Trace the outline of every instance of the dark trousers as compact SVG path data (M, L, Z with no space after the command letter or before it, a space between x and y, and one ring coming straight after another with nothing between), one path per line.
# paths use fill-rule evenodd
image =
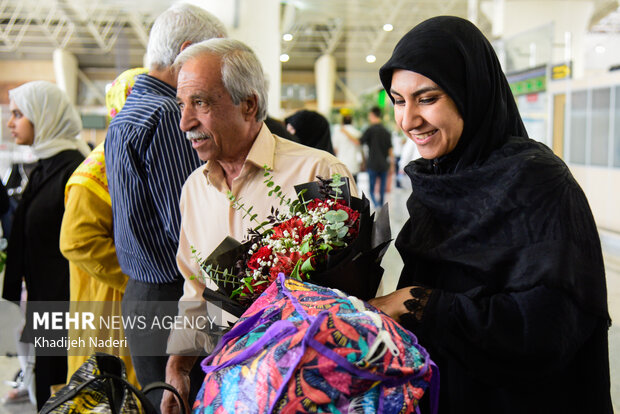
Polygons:
M50 397L52 385L64 385L67 380L67 356L41 356L35 354L35 365L34 369L35 379L35 390L37 406L37 411L40 411L43 406Z
M141 318L146 321L146 327L140 327L136 329L125 329L125 334L131 355L132 362L139 382L142 388L155 381L165 381L165 370L168 358L166 350L168 335L170 331L151 329L151 323L156 317L160 320L176 311L169 306L171 302L178 302L183 292L183 280L168 284L159 284L139 282L130 278L126 287L122 302L122 313L124 318ZM205 375L200 366L201 359L200 357L190 374L190 389L189 402L191 406L201 386ZM159 411L163 391L152 391L147 396ZM156 302L167 302L167 306L157 306Z
M377 171L368 169L369 180L370 194L372 202L375 207L381 207L384 203L384 198L386 189L387 177L387 171ZM378 203L375 194L375 185L377 178L380 180L380 194L379 201Z

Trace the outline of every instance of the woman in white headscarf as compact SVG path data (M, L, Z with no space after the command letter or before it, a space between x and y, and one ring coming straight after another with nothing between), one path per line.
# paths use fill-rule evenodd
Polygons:
M64 92L52 83L34 80L9 91L11 117L7 125L17 145L30 145L38 161L30 176L29 181L16 210L8 246L3 295L5 299L16 302L20 300L22 280L26 283L28 307L32 301L69 301L69 265L59 250L59 237L64 208L64 191L66 182L72 173L90 151L89 146L77 137L82 127L80 117ZM40 356L35 349L35 377L37 405L39 410L50 395L50 386L65 383L67 366L66 356ZM28 321L21 336L21 342L34 342L34 332Z

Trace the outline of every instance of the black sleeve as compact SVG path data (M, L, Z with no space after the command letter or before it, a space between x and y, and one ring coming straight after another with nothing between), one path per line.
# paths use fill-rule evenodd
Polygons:
M9 209L9 198L5 187L0 181L0 215L4 215Z
M461 363L478 377L487 381L499 381L503 378L526 378L532 375L534 368L541 377L553 373L564 366L590 336L596 325L598 319L581 311L571 298L562 292L541 285L525 291L485 295L480 288L467 293L457 294L434 289L420 322L408 327L419 336L421 344L428 343Z

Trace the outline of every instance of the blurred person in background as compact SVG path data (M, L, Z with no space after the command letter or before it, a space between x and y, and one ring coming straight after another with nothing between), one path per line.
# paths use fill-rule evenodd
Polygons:
M366 165L369 177L370 196L373 203L376 208L381 207L385 201L385 195L387 184L388 174L395 170L395 163L393 151L391 134L382 123L382 114L381 109L377 107L372 107L368 114L368 120L370 125L364 132L359 142L368 147L368 155ZM375 184L378 178L379 182L379 197L377 198L375 194Z
M317 112L306 110L301 110L284 119L288 131L292 134L299 138L300 144L326 151L333 155L334 151L332 143L330 127L329 123L325 117Z
M352 118L350 110L341 110L341 124L335 127L333 139L335 154L347 167L357 182L357 175L361 170L363 158L360 143L361 132L352 125Z
M299 143L299 138L292 134L288 131L284 122L278 119L272 117L268 115L264 122L272 133L283 138Z
M3 293L5 299L18 303L21 297L22 280L24 280L27 292L27 305L33 301L69 301L69 265L59 250L59 238L64 206L64 188L69 177L90 151L88 145L78 138L82 127L80 116L67 97L56 85L43 81L33 81L9 91L11 117L7 123L16 144L31 146L34 154L38 159L14 216L7 254L7 262ZM37 409L41 408L50 395L50 386L65 383L67 371L67 356L40 356L35 349L35 380ZM21 342L35 342L32 327L28 322L22 331Z

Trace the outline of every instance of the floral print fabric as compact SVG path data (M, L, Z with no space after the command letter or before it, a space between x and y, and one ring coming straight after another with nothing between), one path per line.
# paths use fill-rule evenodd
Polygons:
M281 275L249 308L231 331L224 336L215 350L202 364L206 374L205 381L194 405L194 413L295 413L299 412L362 413L416 413L419 400L431 385L438 383L438 372L425 350L417 342L415 336L397 323L368 304L354 297L347 297L339 291L285 278ZM438 390L432 390L430 398L435 398Z

